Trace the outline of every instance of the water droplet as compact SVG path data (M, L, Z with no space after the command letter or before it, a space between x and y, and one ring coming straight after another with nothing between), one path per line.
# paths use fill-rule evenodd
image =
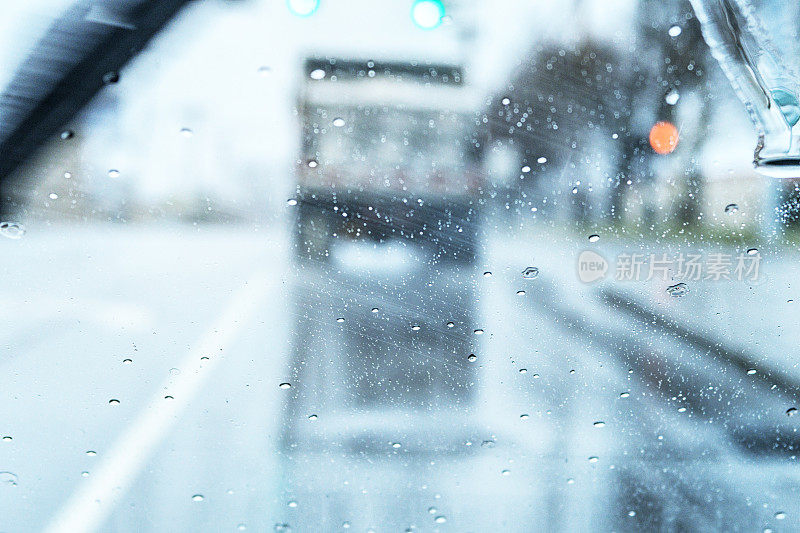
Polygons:
M294 206L298 204L297 200L295 199L288 199L287 201L287 205L292 206Z
M61 132L60 137L63 140L71 139L74 135L74 132L71 130L65 130Z
M529 415L527 414L521 414L520 417L520 419L524 420L528 420L529 419Z
M590 456L588 459L589 462L591 463L595 463L599 461L599 457L595 456Z
M526 372L527 374L527 369L525 368L521 368L520 370L519 368L519 373L525 374Z
M476 335L482 335L484 334L484 330L482 329L475 329L473 333Z
M119 75L117 72L113 71L108 71L110 72L107 72L103 75L102 80L104 84L113 84L118 82L119 80Z
M492 277L492 275L493 275L491 271L485 271L483 274L484 277Z
M292 500L293 501L289 501L287 505L291 508L295 508L299 505L298 504L296 501Z
M372 314L373 313L377 313L379 312L379 308L375 307L371 309Z
M341 323L345 322L345 318L342 317L338 317L336 320L337 323Z
M781 511L775 513L775 519L780 520L784 520L786 517L786 513Z
M454 322L450 321L452 322L447 322L446 326L449 328L453 328L455 326Z
M672 106L676 105L680 97L679 91L672 89L666 93L665 97L665 101L668 105Z
M10 436L3 436L2 439L4 441L11 441L12 439L12 437Z
M503 97L501 101L501 104L505 106L509 105L511 103L510 98L506 97Z
M316 160L312 159L307 162L308 167L312 168L316 168L318 166L318 162Z
M24 235L26 231L25 227L21 224L14 222L5 221L7 222L0 222L0 234L7 238L14 239L20 239Z
M675 297L681 297L688 293L689 290L687 285L682 282L667 287L666 291L670 296Z
M486 439L488 440L484 440L481 442L481 446L487 448L494 448L496 444L496 441L492 439Z
M628 392L623 392L618 396L621 398L628 398L630 395L630 393Z
M734 214L738 212L739 211L739 207L736 203L732 203L725 206L724 211L727 214Z
M107 402L110 404L118 404L121 402L117 399L111 399Z
M336 117L332 122L333 126L338 127L343 127L345 124L345 120L340 117Z
M7 471L0 471L0 486L7 485L12 486L16 486L18 479L17 475L11 472Z
M597 428L601 428L605 426L605 422L601 421L595 421L593 424L593 426Z
M511 472L507 469L505 469L501 471L501 475L505 476L509 476Z
M673 25L673 26L669 28L668 32L669 36L673 37L677 37L678 36L682 33L682 29L681 27L677 25Z
M55 193L50 193L49 196L50 199L54 200L58 199L58 195Z
M618 139L619 135L617 133L613 133L612 135L612 139Z
M531 376L535 379L537 379L541 376L537 373L535 373Z
M522 167L521 170L522 173L526 173L530 172L531 168L527 165L526 165Z
M523 278L528 279L535 279L539 274L539 269L536 267L530 266L523 270L522 274Z
M401 443L397 442L395 442L391 444L391 446L396 449L398 449L402 446Z
M89 477L90 473L87 471L82 471L81 474L81 476L85 478L88 477Z
M181 373L179 369L174 367L169 369L169 374L174 376L179 375Z
M274 531L280 533L288 533L292 530L291 529L290 525L285 523L276 523L274 527Z
M67 172L64 173L64 178L67 179L71 179L72 175L72 173L67 171Z
M539 164L543 164L547 162L547 158L543 156L537 159L537 163Z
M201 494L196 494L192 496L192 500L195 501L202 501L204 500L204 496Z
M416 325L412 325L411 329L413 330L411 331L418 331L422 328L420 326L415 324Z
M757 373L756 369L748 369L747 372L748 375L753 375Z
M445 523L447 520L445 516L439 515L441 516L438 516L433 520L437 523Z
M326 74L324 70L320 69L316 69L310 72L310 77L315 80L320 80L324 78Z
M797 408L793 407L790 408L786 410L786 415L791 417L797 414Z
M314 414L312 414L308 416L308 420L313 421L317 420L318 419L318 415Z
M588 240L593 243L598 241L600 238L600 236L596 234L593 234L589 236Z
M520 290L516 292L517 297L518 296L523 296L527 293L523 290Z
M754 248L749 248L746 253L748 254L746 255L751 255L751 256L755 255L759 253L758 249Z
M291 384L287 382L284 382L279 384L279 388L283 389L287 389L291 388Z
M96 456L97 454L97 452L92 450L88 450L90 451L86 451L86 455L89 456Z
M189 138L193 136L193 132L194 131L189 128L183 127L185 128L181 128L179 133L185 138Z
M629 517L634 517L636 514L636 512L632 510L631 511L627 511L629 512L627 513Z
M115 169L112 169L108 171L108 176L113 179L118 178L120 175L120 171L119 171Z
M166 400L174 400L174 397L170 395L165 395L164 398Z
M477 358L475 354L470 354L467 358L467 359L469 362L473 362L476 361Z

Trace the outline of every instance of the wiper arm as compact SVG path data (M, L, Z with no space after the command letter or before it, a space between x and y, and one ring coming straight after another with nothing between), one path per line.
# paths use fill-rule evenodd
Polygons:
M38 148L64 127L95 95L104 85L115 81L116 73L147 44L150 39L172 19L189 0L106 0L99 2L81 0L53 23L45 35L32 50L0 97L0 212L7 201L7 186L11 175L21 164L33 156Z

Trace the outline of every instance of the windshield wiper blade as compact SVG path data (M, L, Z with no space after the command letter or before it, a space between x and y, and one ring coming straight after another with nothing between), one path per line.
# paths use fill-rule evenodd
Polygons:
M34 47L0 97L0 212L8 202L7 188L10 177L17 168L36 153L37 149L58 132L95 96L105 84L116 81L117 72L146 45L149 40L172 19L189 0L106 0L102 2L81 0L54 22L45 35Z

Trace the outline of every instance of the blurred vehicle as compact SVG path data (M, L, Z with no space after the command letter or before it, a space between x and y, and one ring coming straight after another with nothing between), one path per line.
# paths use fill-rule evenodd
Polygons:
M397 239L418 243L438 260L453 260L470 263L475 260L478 246L479 193L481 188L481 144L477 136L476 119L460 65L417 62L380 62L352 59L310 59L305 60L303 81L298 105L302 135L302 153L297 170L299 214L297 223L298 253L314 258L327 258L335 238L369 239L380 242Z

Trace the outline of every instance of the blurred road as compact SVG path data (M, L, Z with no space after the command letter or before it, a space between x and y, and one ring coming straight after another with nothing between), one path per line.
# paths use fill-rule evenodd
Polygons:
M635 313L574 278L574 248L490 236L477 266L431 264L402 245L339 244L328 264L293 262L288 235L256 228L98 226L36 230L17 241L4 240L0 374L0 438L0 483L0 531L224 531L353 531L726 530L798 529L800 521L795 505L800 476L795 459L795 420L785 413L796 400L793 391L747 371L695 340ZM531 264L541 269L537 279L523 279L520 272Z

